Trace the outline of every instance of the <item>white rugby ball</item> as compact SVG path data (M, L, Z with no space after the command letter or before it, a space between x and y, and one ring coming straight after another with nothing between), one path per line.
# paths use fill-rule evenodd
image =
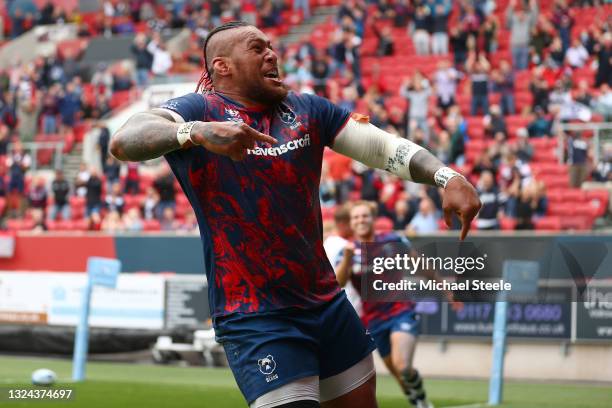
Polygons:
M55 372L49 369L42 368L34 371L31 378L34 385L47 386L54 384L57 379L57 376Z

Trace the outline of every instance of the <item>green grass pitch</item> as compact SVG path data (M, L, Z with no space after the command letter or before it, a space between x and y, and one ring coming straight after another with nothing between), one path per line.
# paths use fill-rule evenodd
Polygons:
M174 407L187 408L230 408L246 406L229 370L204 368L92 362L87 365L87 382L75 384L70 383L71 362L65 360L0 356L0 386L5 396L7 387L29 386L30 375L37 368L50 368L59 375L59 383L56 388L68 387L74 389L74 397L71 401L55 402L14 402L0 401L0 406L9 408L20 407L64 406L70 408L107 408L111 407L150 408ZM524 382L506 382L503 408L612 408L612 387ZM427 390L436 407L479 406L487 397L487 383L483 381L426 379ZM377 396L380 408L397 408L409 406L403 397L393 379L387 376L378 376Z

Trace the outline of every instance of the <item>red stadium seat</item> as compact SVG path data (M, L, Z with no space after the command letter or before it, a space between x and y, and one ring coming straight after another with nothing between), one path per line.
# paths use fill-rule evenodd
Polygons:
M542 217L538 219L534 220L534 225L536 230L544 230L557 231L561 230L561 221L560 217L552 216L547 217Z
M586 198L592 205L597 205L597 211L596 216L602 216L607 212L608 208L609 198L609 194L608 190L602 189L595 190L588 190L585 192Z

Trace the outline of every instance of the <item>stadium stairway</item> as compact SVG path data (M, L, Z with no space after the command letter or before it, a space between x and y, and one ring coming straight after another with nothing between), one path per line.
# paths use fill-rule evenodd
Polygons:
M286 46L294 44L299 42L306 38L314 31L316 27L326 22L337 13L338 6L319 6L314 9L310 18L306 19L300 24L290 29L288 33L280 38L281 43Z
M63 155L63 169L66 180L75 180L80 168L80 166L83 160L83 143L75 143L74 147L70 153Z

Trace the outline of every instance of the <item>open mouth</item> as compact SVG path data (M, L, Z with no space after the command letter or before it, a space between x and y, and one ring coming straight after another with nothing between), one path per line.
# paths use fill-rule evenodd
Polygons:
M273 69L264 74L264 77L270 79L276 80L279 81L280 79L278 69Z

